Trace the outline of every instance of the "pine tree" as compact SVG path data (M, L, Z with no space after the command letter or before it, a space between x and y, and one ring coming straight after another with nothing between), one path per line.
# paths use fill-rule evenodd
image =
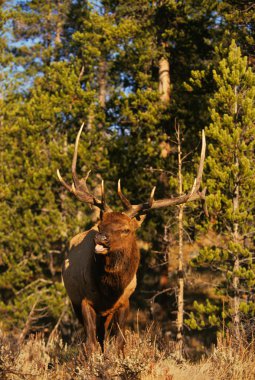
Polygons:
M254 123L255 113L254 109L255 101L255 75L247 64L247 57L242 57L241 50L233 40L225 57L221 59L218 67L213 73L217 89L210 102L211 123L205 132L209 141L207 164L207 183L209 194L207 200L211 212L214 228L221 237L221 244L201 250L196 260L196 264L219 271L221 275L218 285L218 302L214 307L211 299L205 307L196 303L196 307L200 314L200 327L207 323L218 326L222 323L222 319L230 320L236 336L239 336L242 316L250 317L254 315L255 308L254 297L255 274L254 259L254 193L255 187L254 156L255 134ZM219 301L224 302L224 310L222 310ZM207 322L202 318L203 314L208 316ZM192 323L196 324L193 317Z
M51 63L63 55L64 26L67 19L71 3L71 0L63 0L43 2L36 0L30 1L18 1L14 3L10 1L5 1L5 12L6 16L9 21L9 27L12 34L10 38L10 47L15 57L15 70L16 74L22 81L22 85L30 83L35 76L42 75L45 69Z
M31 23L40 16L40 25L46 24L49 13L54 15L55 3L51 2L40 8L36 2L22 3L20 15L15 8L15 20L20 20L22 31L16 32L16 44L21 45L16 52L12 40L7 45L6 52L12 51L9 61L1 60L4 70L8 70L8 65L16 66L21 63L20 59L24 48L30 50L23 62L28 71L20 71L0 82L4 89L1 100L1 195L0 242L1 246L0 309L6 316L2 328L21 329L24 333L44 328L48 322L51 328L65 306L65 292L60 281L61 265L68 240L82 228L91 223L91 218L82 211L83 207L66 194L57 180L56 171L59 168L70 176L70 163L72 159L74 138L82 121L86 119L92 99L96 97L96 91L85 85L81 77L81 66L78 59L63 60L63 56L58 54L61 42L56 40L56 22L50 23L49 28L43 31L31 28ZM101 172L108 168L108 161L101 134L94 130L89 131L81 143L80 150L79 168L85 163L85 170L90 167ZM32 37L44 41L44 33L51 36L51 42L41 45L42 56L38 66L34 59L38 54L40 42L29 49L23 39L23 30L26 38ZM32 80L24 87L28 74ZM7 21L11 10L9 8L5 14ZM92 176L93 181L92 186L98 179Z
M225 46L231 43L231 39L235 39L239 46L241 46L243 54L247 56L250 65L254 66L254 41L255 37L254 16L254 3L249 0L236 0L232 1L223 1L219 2L218 10L219 14L219 21L221 19L220 32L224 41Z

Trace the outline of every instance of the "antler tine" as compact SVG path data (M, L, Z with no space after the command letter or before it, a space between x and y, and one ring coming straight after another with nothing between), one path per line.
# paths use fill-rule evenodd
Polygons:
M83 122L78 133L76 137L75 146L72 163L72 174L73 180L75 185L78 184L79 180L77 176L76 169L77 162L78 150L80 136L84 126L84 122ZM89 171L86 176L86 180L87 179L90 172L91 171ZM84 183L86 183L85 181Z
M76 190L74 182L72 182L71 189L72 193L76 195Z
M154 202L154 196L156 188L156 186L154 186L151 192L149 200L149 204L150 208L151 208Z
M206 147L206 142L205 133L203 129L202 131L202 146L201 150L200 161L198 170L197 175L195 181L196 181L196 185L194 182L195 187L195 191L198 191L199 188L201 183L203 173L203 169L205 157Z
M86 175L83 180L86 182L91 172L91 170L88 170L88 171Z
M128 199L126 198L122 192L121 187L121 181L119 178L118 183L118 188L117 192L119 197L121 200L126 210L128 210L132 209L132 205Z
M62 177L60 173L59 169L57 169L57 175L59 179L59 180L62 184L68 191L72 192L72 188L69 184L68 185Z

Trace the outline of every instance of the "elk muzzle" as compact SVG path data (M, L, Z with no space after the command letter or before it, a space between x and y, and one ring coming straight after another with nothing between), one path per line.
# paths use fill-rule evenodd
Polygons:
M100 254L107 254L109 250L109 239L107 235L103 233L97 233L94 239L95 245L95 253Z

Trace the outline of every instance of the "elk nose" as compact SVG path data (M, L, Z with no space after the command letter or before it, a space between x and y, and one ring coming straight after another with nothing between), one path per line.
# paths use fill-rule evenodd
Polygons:
M109 240L109 239L107 235L102 233L98 233L95 237L95 242L98 244L108 244Z

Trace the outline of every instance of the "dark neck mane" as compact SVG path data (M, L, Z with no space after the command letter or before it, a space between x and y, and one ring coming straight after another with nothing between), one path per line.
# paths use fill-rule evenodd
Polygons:
M129 248L129 251L114 251L110 252L106 255L96 255L95 259L96 263L96 267L99 289L100 293L102 294L102 298L104 297L114 303L122 294L127 286L132 280L137 270L139 263L140 258L140 254L135 241L134 242L133 246Z

